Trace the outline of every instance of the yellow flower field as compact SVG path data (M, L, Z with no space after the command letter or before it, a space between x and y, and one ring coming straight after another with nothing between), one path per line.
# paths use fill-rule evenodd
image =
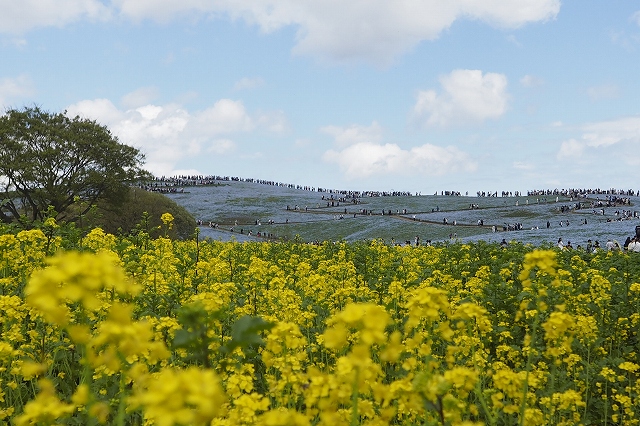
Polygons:
M129 236L113 236L97 228L82 237L48 220L40 229L16 232L0 227L0 422L18 425L38 424L193 425L628 425L640 424L640 258L635 253L560 251L554 248L480 243L409 247L390 246L378 241L313 245L301 243L240 243L191 240L152 239L143 232ZM163 215L164 227L170 229L172 217Z

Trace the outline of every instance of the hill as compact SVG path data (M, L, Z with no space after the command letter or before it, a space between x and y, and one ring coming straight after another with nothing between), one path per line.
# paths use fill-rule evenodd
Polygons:
M588 239L604 244L609 238L623 243L626 238L635 234L635 227L640 224L637 207L640 198L634 195L621 197L606 193L585 195L578 198L552 195L488 197L449 195L371 195L354 198L348 193L321 191L279 184L250 182L241 180L216 180L207 184L167 188L166 196L181 206L202 223L201 236L222 240L234 238L240 241L270 238L279 239L292 239L297 236L306 241L383 239L387 242L414 243L416 235L422 243L454 240L499 242L503 239L536 245L553 244L561 237L565 243L570 241L574 247L586 245ZM209 223L218 225L216 229L210 227ZM626 203L612 202L613 198Z

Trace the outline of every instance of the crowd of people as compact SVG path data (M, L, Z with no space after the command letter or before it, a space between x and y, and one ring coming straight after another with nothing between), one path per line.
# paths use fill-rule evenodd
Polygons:
M587 239L587 243L584 249L581 245L577 245L576 250L585 250L589 253L595 253L601 250L614 251L640 252L640 236L638 233L634 236L627 237L623 245L611 239L608 239L603 248L598 240L592 241L591 239ZM574 248L570 241L564 242L562 238L559 238L557 242L557 248L561 250L572 250Z
M150 181L143 183L139 186L147 190L167 193L184 192L187 186L219 185L225 182L246 182L320 193L320 201L313 207L344 207L344 213L334 214L333 218L343 219L347 213L347 205L360 205L365 197L406 197L422 195L405 191L370 191L338 190L311 186L290 184L269 180L213 175L183 175L171 177L157 177ZM638 212L623 207L631 205L631 197L640 196L640 191L613 189L580 189L561 189L530 190L525 194L529 197L535 197L535 203L547 203L547 197L555 198L556 203L560 201L560 197L569 199L571 203L564 203L557 207L558 213L568 213L583 209L592 209L594 214L605 215L605 208L617 208L612 216L609 209L606 222L640 218ZM352 212L354 217L358 215L408 215L407 209L388 209L376 212L370 209L362 208ZM524 197L520 191L477 191L477 197ZM494 232L503 231L517 231L526 229L521 222L505 223L500 226L488 225ZM462 196L461 191L443 190L433 194L444 196ZM636 241L634 236L633 241L627 241L624 247L631 245L631 251L640 251L640 241ZM226 231L245 233L244 229L235 226L230 228L225 227ZM200 225L208 225L216 230L220 227L217 223L201 221ZM458 225L457 221L444 218L441 223L445 225ZM473 210L480 209L478 202L469 203L469 209ZM559 227L569 227L569 221L565 219L559 222ZM301 206L287 206L287 210L301 211ZM413 214L413 220L430 222ZM484 226L484 219L478 219L478 226ZM585 216L580 223L584 225L588 222ZM261 232L260 237L274 237ZM440 208L433 208L432 213L437 212ZM546 227L550 229L551 223L547 221ZM517 205L523 200L515 200ZM305 205L304 210L308 211L309 207ZM526 199L526 205L531 200Z

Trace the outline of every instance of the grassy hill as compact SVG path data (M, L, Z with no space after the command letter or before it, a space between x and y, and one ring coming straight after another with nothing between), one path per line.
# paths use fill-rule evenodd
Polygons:
M526 196L516 197L478 197L435 195L362 197L355 203L350 199L339 201L341 194L306 190L260 183L240 181L225 181L214 185L193 186L181 188L182 192L170 193L165 196L185 208L193 217L206 223L201 229L201 236L222 240L234 238L240 241L258 239L257 233L270 235L277 239L292 239L298 236L306 241L383 239L388 242L413 242L417 235L422 243L428 240L435 242L454 239L464 241L482 240L499 242L503 239L538 245L555 243L560 238L574 245L585 245L588 239L599 240L603 245L609 238L623 243L627 236L635 235L635 225L640 225L640 218L621 220L620 212L639 210L639 197L630 197L631 205L606 207L604 216L599 209L590 206L606 199L606 195L592 195L578 200L566 198ZM218 223L218 230L206 226L208 222ZM574 209L579 200L582 209Z
M94 227L98 226L107 232L112 234L127 233L139 225L153 236L158 236L160 232L159 228L162 224L160 218L163 213L171 213L174 217L174 227L169 235L175 238L185 239L192 236L196 227L196 222L192 215L183 207L170 198L158 193L146 191L139 188L132 187L126 200L119 206L113 206L101 205L83 218L81 226Z

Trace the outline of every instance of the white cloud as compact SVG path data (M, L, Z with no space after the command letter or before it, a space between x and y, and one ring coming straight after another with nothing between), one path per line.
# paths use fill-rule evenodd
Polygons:
M360 142L349 146L340 151L330 150L323 155L323 159L328 162L337 164L346 177L351 179L364 178L374 175L427 176L439 176L456 172L474 172L478 165L465 153L454 147L443 147L427 144L407 150L402 148L395 144L378 144L367 142Z
M31 96L35 93L35 88L30 78L26 75L21 75L15 78L4 78L0 79L0 107L9 107L10 103L18 101Z
M107 20L111 14L110 9L98 0L24 0L20 1L2 0L0 4L1 13L0 18L0 32L18 34L23 33L34 28L52 26L62 27L70 23L84 19L95 20Z
M617 85L613 84L606 84L599 86L594 86L587 89L587 93L590 99L594 101L602 100L607 99L615 99L619 97L619 89Z
M378 143L382 138L382 127L375 121L369 126L352 125L348 127L334 126L326 126L321 129L321 131L330 135L334 138L338 146L343 147L354 144L361 143Z
M514 163L513 161L512 167L519 170L533 170L534 168L533 164L519 161L515 161Z
M219 134L244 131L248 131L254 128L255 125L252 118L247 113L241 101L235 101L228 99L223 99L216 102L212 107L208 108L197 115L196 119L199 126L213 134Z
M117 15L136 21L148 19L163 22L186 17L193 20L226 17L258 26L265 34L289 26L298 28L294 52L335 61L363 60L385 64L425 40L434 40L458 19L480 20L495 26L506 28L516 28L529 23L554 19L560 11L560 0L523 0L508 2L497 0L472 1L466 0L410 0L399 2L384 0L356 1L333 0L313 1L287 0L220 0L216 1L198 0L113 0L108 8L99 0L35 0L21 1L3 0L0 32L18 32L45 25L59 26L84 18L93 19Z
M571 139L562 143L557 155L557 159L574 158L591 153L596 152L595 150L613 149L613 146L636 146L640 141L640 116L630 116L602 122L591 123L581 126L582 136L578 139ZM602 156L602 151L598 151L597 155ZM630 157L632 152L624 155Z
M264 85L264 80L261 78L251 78L245 77L235 82L233 89L236 90L248 90L260 87Z
M530 88L537 87L544 85L544 80L539 77L531 75L526 75L520 79L520 84L524 87Z
M289 124L286 115L283 111L279 110L277 111L263 112L259 114L255 120L257 126L260 127L265 128L270 132L277 134L283 134L289 130Z
M216 139L207 147L206 151L212 153L219 155L222 155L232 151L235 149L236 145L232 140L228 139Z
M143 87L129 93L122 97L121 102L125 107L130 108L135 108L146 105L152 102L158 98L158 89L154 87Z
M557 154L557 159L561 160L564 159L574 159L582 156L584 149L584 143L573 139L562 142L559 152Z
M263 129L268 130L279 125L268 121L269 113L254 117L246 111L242 102L228 99L221 99L212 106L201 111L189 112L177 104L154 105L150 104L132 108L120 109L107 99L84 100L68 107L68 115L73 116L77 115L93 119L107 126L123 143L137 147L146 155L146 169L157 175L174 175L176 164L182 160L208 153L223 155L233 151L237 145L231 139L223 136L239 134ZM278 112L275 116L282 120Z
M640 142L640 116L631 116L612 120L588 124L582 127L584 132L582 139L586 142L588 146L593 147L609 146L623 141Z
M481 70L454 70L449 74L441 77L440 81L443 91L440 95L433 90L420 91L413 112L415 118L425 121L427 125L438 125L447 126L455 121L468 122L479 122L489 119L497 119L506 112L509 97L507 91L507 78L504 74L490 73L483 74Z
M640 26L640 10L632 14L633 15L629 18L634 22L639 26Z

